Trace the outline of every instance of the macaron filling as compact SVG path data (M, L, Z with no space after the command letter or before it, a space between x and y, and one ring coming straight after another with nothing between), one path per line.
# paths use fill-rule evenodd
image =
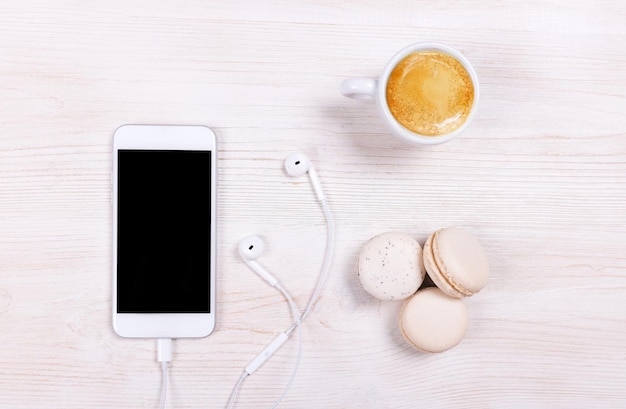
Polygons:
M439 251L437 239L440 231L434 233L432 241L430 248L431 256L431 260L433 261L441 279L452 288L456 291L460 293L465 296L470 296L474 294L472 292L457 282L449 273L442 259L441 255Z
M428 270L432 279L436 282L440 280L444 282L445 285L449 287L455 292L460 294L449 294L455 296L471 296L473 293L453 279L448 272L446 266L441 257L437 243L437 238L440 231L436 231L428 240L427 246L424 246L424 251L428 251L428 258L431 263Z

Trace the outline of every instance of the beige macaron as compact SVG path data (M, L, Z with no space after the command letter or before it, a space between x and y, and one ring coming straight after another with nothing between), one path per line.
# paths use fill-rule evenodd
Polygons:
M357 270L360 281L364 289L373 296L381 300L400 300L405 299L414 294L422 283L425 277L425 270L422 257L422 249L417 240L407 234L396 232L390 232L377 235L369 240L363 247L358 258Z
M399 323L400 329L406 341L417 350L434 353L442 352L456 346L462 339L467 331L468 323L468 314L466 306L461 299L450 297L437 288L431 287L420 290L406 302L400 314Z
M428 274L438 288L450 296L460 298L473 295L481 290L487 283L489 275L489 267L487 257L480 244L471 234L461 228L451 227L436 231L428 239L424 246L424 263Z

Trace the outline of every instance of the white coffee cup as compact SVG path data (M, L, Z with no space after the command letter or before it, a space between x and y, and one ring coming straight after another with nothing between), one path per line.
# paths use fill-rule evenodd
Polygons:
M477 76L473 68L464 56L459 52L445 45L436 43L415 43L402 49L391 58L380 75L378 79L364 78L352 78L343 81L340 86L340 92L345 96L356 99L362 99L374 100L381 118L393 135L413 144L425 144L430 145L443 143L451 140L466 130L477 110L479 98L479 84ZM474 95L469 114L463 124L453 131L442 135L434 136L423 135L412 131L401 125L392 114L387 103L386 93L388 80L395 66L408 55L420 51L438 51L454 58L465 68L473 84Z

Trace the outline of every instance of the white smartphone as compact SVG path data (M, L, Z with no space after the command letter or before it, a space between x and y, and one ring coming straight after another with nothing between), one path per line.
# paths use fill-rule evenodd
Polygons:
M116 130L113 140L113 193L113 283L112 288L113 326L116 333L124 337L166 338L203 337L214 331L216 312L216 224L217 160L215 135L208 127L197 126L125 125Z

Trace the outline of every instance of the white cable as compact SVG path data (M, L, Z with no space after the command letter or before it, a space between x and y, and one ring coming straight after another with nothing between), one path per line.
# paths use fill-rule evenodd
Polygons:
M238 394L240 388L245 378L249 376L247 372L244 371L232 391L231 396L228 403L226 407L226 409L231 409Z
M234 388L228 403L225 409L231 409L233 406L242 384L246 377L252 374L268 359L279 349L282 344L288 340L289 333L286 331L281 333L258 355L254 359L245 369ZM290 378L279 399L273 404L272 409L277 407L286 395L296 375L298 370L302 352L302 338L300 322L300 313L291 296L279 283L275 283L274 287L284 296L288 303L292 317L295 321L293 328L298 328L298 351L295 365Z
M326 199L322 197L320 203L325 216L327 228L327 240L323 262L319 277L314 291L309 300L305 309L297 320L297 311L294 316L295 321L289 329L279 335L266 349L272 349L271 353L263 358L262 363L285 342L288 336L292 333L294 329L298 328L299 338L299 350L296 364L287 385L279 399L274 403L271 409L275 409L285 397L296 375L299 366L301 355L301 346L302 338L300 325L308 315L317 300L329 274L333 256L335 241L335 227L332 213ZM232 409L234 402L244 380L250 373L244 371L238 381L234 388L228 403L226 409ZM289 303L292 314L294 314L293 301L286 291L283 294ZM276 283L274 286L282 293L280 284ZM272 348L269 347L275 343L279 346ZM255 360L259 358L259 355Z
M161 362L162 372L162 382L160 402L160 409L164 409L166 400L167 385L168 383L169 362L171 361L172 355L172 339L157 339L157 361Z
M295 321L294 325L296 325L298 330L298 349L296 361L290 377L281 395L274 403L270 409L274 409L282 402L289 390L297 374L302 354L302 344L303 340L301 326L301 317L292 297L290 295L278 282L275 287L279 291L280 291L287 300L290 307L291 313ZM287 332L289 336L291 331Z
M329 273L332 261L335 241L335 229L333 216L326 200L320 201L326 220L327 228L327 241L323 263L318 281L315 289L306 307L301 316L300 322L303 322L311 310L317 300L322 289L325 283Z
M323 263L316 287L304 311L291 327L285 332L288 336L297 326L298 332L298 355L295 367L289 380L279 399L272 405L271 409L275 409L282 401L286 395L296 375L299 365L301 357L301 345L302 341L301 328L301 324L309 313L317 300L329 274L333 256L335 236L334 228L334 220L329 206L325 199L320 201L325 216L327 227L327 243ZM283 293L290 305L294 318L297 317L297 310L294 309L293 300L286 291L283 291L279 283L275 287Z
M162 386L160 402L160 409L165 409L166 395L168 380L168 362L163 362L161 363L162 367Z

